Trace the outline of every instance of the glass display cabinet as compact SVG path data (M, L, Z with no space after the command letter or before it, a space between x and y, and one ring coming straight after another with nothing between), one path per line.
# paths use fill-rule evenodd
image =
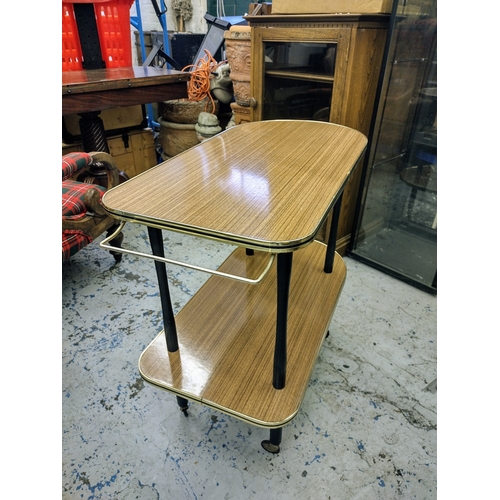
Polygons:
M421 1L409 0L397 5L391 19L391 36L388 48L380 99L371 137L371 144L366 163L355 230L348 253L355 258L431 293L437 293L437 105L436 0Z

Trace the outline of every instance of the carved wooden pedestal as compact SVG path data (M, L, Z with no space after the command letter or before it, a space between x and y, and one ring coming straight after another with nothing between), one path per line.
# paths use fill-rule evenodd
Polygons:
M227 59L230 66L230 77L233 83L233 87L236 103L240 106L250 106L250 86L251 64L251 32L249 26L232 26L229 30L224 32Z

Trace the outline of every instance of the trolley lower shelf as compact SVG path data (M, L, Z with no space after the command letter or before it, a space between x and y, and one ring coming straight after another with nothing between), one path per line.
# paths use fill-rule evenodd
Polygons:
M335 255L333 272L328 274L323 271L326 245L316 242L294 252L289 300L287 340L287 365L286 386L279 391L273 388L273 359L276 324L276 262L261 283L253 285L212 276L175 317L180 349L173 353L167 350L165 337L162 331L143 352L139 360L139 372L147 382L187 399L209 406L255 425L272 429L280 428L295 417L301 404L346 277L345 264L339 254ZM237 248L219 268L226 273L252 275L266 264L269 253L257 252L252 256L246 255L244 248Z

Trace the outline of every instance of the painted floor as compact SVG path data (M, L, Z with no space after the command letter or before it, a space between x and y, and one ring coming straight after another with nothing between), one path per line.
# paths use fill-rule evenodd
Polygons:
M136 364L142 351L162 328L159 296L153 260L128 255L117 265L112 256L95 242L63 265L62 302L62 499L158 500L233 499L333 499L337 500L404 499L431 500L437 498L436 436L437 298L347 257L348 277L301 408L294 420L284 427L280 453L272 455L260 446L270 432L192 402L186 418L179 410L175 397L142 381ZM215 268L230 254L232 247L178 234L164 233L167 257ZM181 267L167 266L174 312L178 312L209 276ZM126 224L124 248L150 253L147 232L143 226Z

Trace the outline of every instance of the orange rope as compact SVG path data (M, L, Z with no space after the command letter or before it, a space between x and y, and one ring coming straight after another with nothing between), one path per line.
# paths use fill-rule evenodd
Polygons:
M216 108L215 103L210 91L210 81L213 77L213 74L219 66L226 63L225 61L218 63L213 57L207 49L204 49L206 56L199 59L198 63L186 66L182 71L186 71L191 69L191 78L188 84L188 99L192 101L200 101L208 96L210 101L212 104L212 113L215 113ZM206 111L208 107L208 101L205 110Z

